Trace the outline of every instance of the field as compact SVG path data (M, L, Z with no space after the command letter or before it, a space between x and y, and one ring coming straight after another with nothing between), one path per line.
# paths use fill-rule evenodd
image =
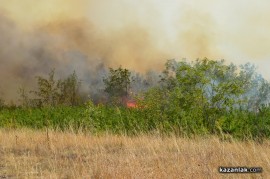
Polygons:
M156 179L187 178L195 179L222 178L270 178L270 70L266 67L270 65L270 0L242 3L234 1L156 0L121 0L115 1L79 0L0 0L0 179L35 178L79 178L110 178L114 179L123 178L152 178ZM252 169L250 171L225 173L224 167Z
M203 59L190 63L185 61L177 62L170 59L165 65L165 70L156 84L150 85L151 79L141 77L133 78L129 70L120 68L116 69L109 69L107 77L103 79L105 88L91 97L80 92L80 81L75 72L66 78L60 79L54 79L54 69L50 73L48 78L37 76L37 90L27 92L24 88L19 90L21 98L18 104L12 103L8 104L0 100L0 178L169 178L267 178L270 174L270 83L256 74L254 66L247 64L238 68L234 64L228 65L222 60L218 61ZM261 167L264 172L249 174L219 174L219 166L236 167ZM134 94L132 88L137 89Z
M0 178L247 178L265 178L270 175L270 141L267 140L260 144L253 141L237 142L233 140L229 141L222 141L217 137L205 137L187 138L172 136L163 137L157 133L149 135L130 136L110 134L96 135L70 131L62 132L49 130L11 129L0 129ZM258 174L222 174L218 173L218 166L236 166L259 167L263 167L263 172Z

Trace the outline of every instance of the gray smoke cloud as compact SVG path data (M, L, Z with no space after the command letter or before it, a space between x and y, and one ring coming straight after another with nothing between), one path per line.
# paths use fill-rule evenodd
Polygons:
M254 62L265 76L270 75L267 69L269 65L269 37L270 27L269 12L270 4L268 0L263 0L258 3L250 0L233 2L208 0L201 2L196 1L172 0L168 1L156 0L137 1L133 0L117 0L113 1L99 0L49 0L45 1L25 0L2 0L0 6L0 95L7 100L17 100L18 96L17 92L20 85L30 88L35 87L35 76L47 75L51 69L55 69L58 77L63 77L75 70L85 85L84 89L96 93L102 86L102 77L108 67L116 67L121 66L144 74L148 71L159 71L163 69L166 60L176 58L185 58L193 60L199 58L224 59L238 64L249 61Z
M18 88L22 86L27 89L31 89L35 88L36 81L35 77L48 75L49 71L54 69L58 78L63 78L75 71L82 82L82 86L84 93L88 92L93 97L100 95L103 88L103 77L106 76L108 67L116 67L122 64L132 67L133 66L142 69L148 69L147 62L135 64L143 59L144 52L142 53L135 47L141 44L145 44L142 48L153 50L153 46L147 47L150 42L148 39L135 39L145 33L141 29L135 30L137 28L129 29L123 29L123 32L117 33L112 37L105 37L104 34L95 33L95 30L88 21L72 20L50 23L43 26L39 26L35 31L25 32L13 21L1 14L0 19L0 33L4 34L0 42L0 54L1 64L0 68L1 94L4 99L16 101L18 98ZM131 62L123 62L124 58L128 59L130 56ZM134 35L127 40L126 37L127 34ZM118 56L122 57L117 60ZM122 52L121 48L124 48Z

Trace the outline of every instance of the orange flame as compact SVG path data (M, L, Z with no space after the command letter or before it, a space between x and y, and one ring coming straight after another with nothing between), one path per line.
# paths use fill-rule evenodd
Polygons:
M126 104L127 108L137 108L138 107L136 103L137 102L131 101L127 101Z

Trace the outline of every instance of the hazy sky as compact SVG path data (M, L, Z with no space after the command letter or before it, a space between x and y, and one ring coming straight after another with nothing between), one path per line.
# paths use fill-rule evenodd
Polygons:
M180 57L194 58L207 56L217 58L224 58L236 62L252 61L260 67L261 71L270 76L267 69L269 55L268 50L270 47L270 14L268 13L270 8L270 1L264 0L257 1L251 0L238 0L234 1L216 0L207 0L203 1L197 0L191 0L187 1L181 0L112 0L29 0L2 0L0 6L6 13L6 14L26 28L31 28L32 25L44 23L62 18L78 18L83 17L88 19L97 26L105 31L109 28L108 33L114 28L116 29L126 25L137 24L146 28L152 36L159 39L155 40L162 46L170 46L171 54Z
M222 59L239 64L251 62L258 66L259 71L268 79L270 79L270 52L270 1L266 0L255 1L251 0L237 0L233 1L217 0L133 0L1 0L0 7L0 23L4 24L1 20L10 25L0 25L0 32L7 37L1 46L5 45L7 49L13 49L20 48L20 57L5 55L12 60L6 61L0 60L14 71L19 68L12 68L16 64L23 63L32 64L30 57L35 46L46 46L44 51L52 57L50 63L57 59L58 63L64 60L59 57L68 51L79 51L90 59L103 59L107 66L122 65L139 71L159 67L166 59L181 58L193 59L207 57L214 59ZM76 65L76 57L69 61ZM40 62L36 61L35 69ZM13 45L19 43L21 46Z

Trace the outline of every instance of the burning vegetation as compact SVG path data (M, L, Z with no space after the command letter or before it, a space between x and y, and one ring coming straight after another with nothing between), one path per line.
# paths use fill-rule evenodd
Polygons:
M126 106L129 108L138 108L136 101L132 100L129 100L126 102Z
M1 36L0 47L0 94L1 98L0 102L1 114L0 126L18 127L29 126L35 128L41 128L46 125L51 127L64 129L71 124L76 128L89 128L93 131L106 131L131 133L152 131L159 130L166 133L172 132L185 135L202 134L227 134L242 138L258 138L270 136L269 126L270 110L268 106L270 90L269 82L256 72L254 66L250 64L238 66L220 61L205 59L194 61L184 61L168 60L164 68L165 59L178 57L179 48L189 53L180 53L182 57L191 55L191 59L204 56L208 56L216 58L225 56L220 54L216 42L212 35L212 18L200 11L195 16L193 8L180 18L184 28L177 34L170 38L161 36L166 30L171 33L170 29L159 30L167 25L157 23L155 27L149 24L154 19L159 19L154 12L149 10L134 12L135 8L129 4L127 8L131 16L119 15L119 10L110 11L115 6L108 6L99 1L91 1L90 10L85 10L83 5L80 10L73 14L72 8L77 1L69 0L62 6L66 11L62 17L49 15L44 11L43 6L38 6L45 16L38 20L24 24L28 20L32 21L35 17L26 18L19 13L16 18L6 12L0 12L0 32ZM76 18L72 16L82 12L81 16ZM88 14L91 18L85 18L84 13ZM97 13L96 7L103 9ZM70 110L75 113L72 119ZM139 10L143 7L138 2ZM44 21L49 16L54 18ZM28 4L21 1L17 3ZM8 4L12 1L0 4ZM34 3L45 3L40 1Z
M64 78L57 79L54 70L50 72L48 77L37 76L37 87L31 90L20 89L20 105L9 106L1 102L2 115L0 126L29 126L41 129L45 119L51 127L65 130L69 126L73 126L74 130L109 131L116 133L124 132L130 134L145 132L152 132L157 130L163 133L174 133L178 135L189 135L215 134L223 136L232 136L237 138L262 139L270 136L269 124L270 110L269 104L270 94L270 83L257 73L254 66L250 64L238 66L231 64L227 65L224 60L219 61L211 60L204 58L193 62L169 60L166 64L163 72L158 75L153 73L142 75L121 67L115 69L109 68L103 77L103 88L94 93L86 93L81 88L83 82L79 78L75 72Z
M235 64L226 65L224 61L216 61L204 59L192 62L169 60L166 64L165 70L161 73L149 73L144 76L121 67L115 69L111 68L106 70L102 79L103 83L103 87L99 88L96 92L92 92L91 83L88 94L82 87L83 81L79 79L75 71L64 79L56 79L55 70L50 71L48 78L37 76L37 86L36 90L27 90L23 88L19 89L20 97L20 105L23 106L35 107L65 105L66 106L76 106L81 105L91 99L95 104L101 103L110 105L123 106L130 108L138 108L138 103L143 104L146 98L154 94L153 91L157 92L155 99L149 100L154 102L158 100L161 106L163 102L168 103L165 107L171 104L175 100L168 98L172 95L178 95L179 101L175 105L185 109L187 107L192 108L198 105L198 101L203 109L216 109L216 112L223 110L227 111L230 109L243 109L257 112L268 105L270 97L270 83L260 75L256 73L254 65L248 64L242 65L238 68Z
M15 141L6 140L0 146L0 154L6 153L0 165L0 179L16 176L29 177L20 164L20 158L28 169L35 169L39 176L47 177L47 172L54 172L56 176L76 177L88 172L90 164L96 167L89 176L113 177L122 176L111 163L129 166L127 173L132 175L137 168L126 164L134 159L134 165L138 165L138 157L145 160L148 148L154 157L147 162L155 163L154 167L149 165L153 170L146 170L147 161L141 160L142 171L153 176L170 173L166 164L161 171L164 157L163 153L171 153L167 162L173 164L176 156L182 153L185 161L190 150L190 139L183 141L178 137L193 138L195 148L199 142L206 152L209 148L200 137L206 136L206 142L219 146L216 159L224 158L224 141L231 147L231 142L237 140L254 140L249 147L254 152L254 144L261 143L268 145L270 137L270 82L257 72L255 66L249 63L241 65L237 61L211 60L220 58L231 59L257 59L262 73L267 74L267 69L270 41L263 40L269 38L270 26L269 14L270 2L237 4L233 9L231 2L195 1L166 1L162 0L134 1L120 0L116 1L84 0L48 0L44 1L28 0L8 0L0 2L0 130L0 135L10 138ZM131 159L118 161L107 162L108 157L104 155L104 164L93 161L90 157L101 158L94 154L107 154L114 158L118 154L130 154ZM212 153L198 152L198 161L206 165L195 165L202 172L214 167L206 164ZM40 132L29 133L29 140L24 137L28 132L12 133L13 129L41 129ZM89 153L90 158L86 156L82 145L89 145L89 136L94 136L95 144L85 148ZM70 170L70 162L65 166L69 173L59 167L62 159L66 162L70 159L74 171ZM179 145L186 141L187 152L179 152ZM160 152L160 161L156 161L159 148L164 150ZM62 147L54 136L62 138ZM27 158L32 157L35 161L29 164ZM184 57L195 60L175 60ZM135 141L129 149L125 142L129 143ZM156 150L151 141L157 140ZM73 166L76 159L80 169ZM270 161L261 162L264 168ZM19 161L13 165L17 153ZM42 132L46 128L45 141ZM28 143L23 141L31 141L30 152ZM240 145L239 156L244 147ZM193 163L194 153L189 157ZM72 131L72 136L68 133L61 135L68 131ZM101 139L103 134L109 138ZM70 138L74 138L74 142L70 143ZM259 151L262 157L267 155ZM35 139L36 133L41 136ZM55 167L62 170L56 172ZM167 144L163 141L168 137ZM141 147L134 151L137 145ZM194 174L192 168L189 174ZM11 174L16 170L16 175Z

